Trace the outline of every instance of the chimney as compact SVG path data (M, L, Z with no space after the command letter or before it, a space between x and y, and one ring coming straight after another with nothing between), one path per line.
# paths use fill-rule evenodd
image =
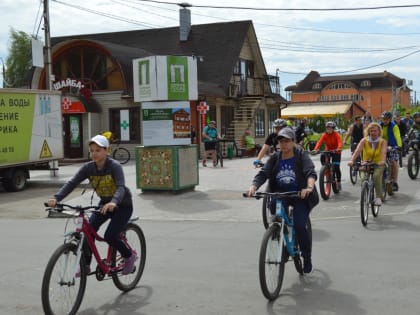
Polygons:
M180 10L180 41L187 41L191 27L191 15L190 10L186 8L191 6L191 5L187 3L180 3L182 4L178 4L182 7Z

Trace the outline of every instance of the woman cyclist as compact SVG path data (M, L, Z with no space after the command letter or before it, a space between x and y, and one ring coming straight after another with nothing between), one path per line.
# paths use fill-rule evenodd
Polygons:
M341 173L340 166L341 158L342 142L341 135L335 131L336 125L334 121L328 121L326 124L326 132L323 133L318 141L315 146L313 151L310 153L314 154L318 153L319 149L324 142L327 150L325 151L336 151L331 154L332 162L336 174L338 190L341 190ZM324 165L325 163L325 156L323 153L321 156L321 164Z
M379 206L382 205L382 191L385 187L382 187L382 182L385 165L387 149L387 142L381 137L382 131L381 126L377 123L370 123L366 129L366 137L361 140L357 146L348 164L349 166L353 166L355 162L362 152L362 165L368 162L374 163L378 165L374 170L373 178L375 190L376 194L375 205ZM361 172L362 183L366 172Z

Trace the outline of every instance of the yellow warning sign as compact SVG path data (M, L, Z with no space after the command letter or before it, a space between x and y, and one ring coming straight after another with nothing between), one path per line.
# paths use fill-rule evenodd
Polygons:
M46 140L44 140L41 151L40 156L40 158L48 158L52 157L52 153L50 149Z

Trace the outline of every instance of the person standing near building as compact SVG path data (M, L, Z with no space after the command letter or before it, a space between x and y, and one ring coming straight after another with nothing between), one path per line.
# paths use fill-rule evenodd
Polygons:
M204 128L202 134L204 144L205 148L204 157L202 163L203 163L203 167L206 167L206 162L208 158L208 155L211 154L213 162L213 166L217 166L216 147L217 140L220 140L221 138L216 127L216 122L214 121L210 121L209 125Z
M287 127L288 125L286 120L279 118L273 122L272 127L274 128L274 132L270 133L266 139L261 149L258 154L257 158L253 161L253 165L257 167L260 163L261 165L261 160L265 155L272 147L276 152L277 150L277 144L278 146L277 138L278 132L283 128Z

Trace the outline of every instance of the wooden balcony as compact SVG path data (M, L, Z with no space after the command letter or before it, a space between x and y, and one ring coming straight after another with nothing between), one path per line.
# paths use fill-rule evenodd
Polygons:
M229 84L228 96L233 98L254 97L258 96L262 97L266 96L270 97L279 96L280 94L280 88L279 77L270 75L266 75L262 78L244 78L239 74L237 75L233 75Z

